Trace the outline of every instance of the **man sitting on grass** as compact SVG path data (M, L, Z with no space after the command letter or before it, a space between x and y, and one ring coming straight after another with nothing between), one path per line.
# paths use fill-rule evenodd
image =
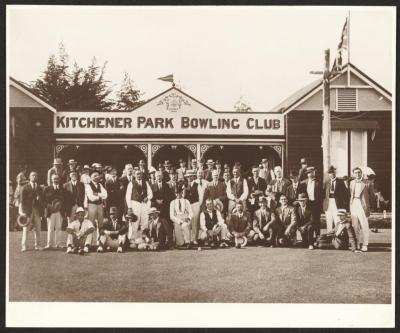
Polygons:
M96 252L104 252L104 249L109 250L113 249L117 249L117 253L122 253L123 249L126 239L126 234L128 230L127 225L118 219L118 211L117 207L110 207L109 216L109 220L104 221L102 228L100 230L100 235L99 240L100 244Z
M228 235L230 239L234 238L236 248L241 248L242 246L240 240L242 239L246 244L247 238L251 229L251 220L249 211L244 211L244 204L240 199L236 204L236 205L232 213L229 217L228 227L229 233Z
M347 213L345 209L338 209L337 215L340 219L336 226L335 230L335 234L333 237L332 243L336 249L348 249L350 244L351 251L357 253L362 253L357 246L357 243L355 231L352 226L351 221L347 220Z
M148 213L149 217L149 221L147 227L143 231L143 235L145 236L145 240L148 250L154 250L156 251L165 250L173 247L172 241L172 237L173 233L168 221L160 216L160 211L155 208L156 207L151 207Z
M92 233L95 231L93 223L89 220L85 218L85 210L81 207L76 208L76 215L77 219L69 223L66 231L68 232L67 241L67 249L66 253L74 253L78 252L78 254L82 255L89 252L90 246L92 239Z
M206 208L200 215L200 239L203 244L208 243L212 248L216 248L219 242L221 247L228 247L227 240L227 227L223 218L219 210L215 209L214 206L213 199L209 197L206 201Z

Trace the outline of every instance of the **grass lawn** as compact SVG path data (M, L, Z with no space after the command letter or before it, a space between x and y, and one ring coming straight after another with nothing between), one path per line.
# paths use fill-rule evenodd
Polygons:
M391 229L380 229L378 233L371 233L370 252L363 254L354 254L349 251L331 250L310 250L299 248L272 248L248 247L239 250L235 248L211 250L176 250L158 253L148 252L106 253L102 254L90 253L83 256L65 254L65 249L56 250L20 252L21 232L10 232L10 301L49 301L152 302L215 302L286 303L391 303ZM28 246L32 248L33 234L30 233ZM42 245L46 237L46 233L42 231Z

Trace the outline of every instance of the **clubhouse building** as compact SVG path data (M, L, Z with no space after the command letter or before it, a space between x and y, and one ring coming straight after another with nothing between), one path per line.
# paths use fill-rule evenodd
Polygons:
M120 172L126 162L136 164L142 159L154 167L167 159L176 165L179 158L189 162L193 159L214 159L231 165L236 161L240 161L245 171L264 158L268 158L272 165L281 165L287 177L291 170L298 170L300 157L307 157L317 170L317 177L322 177L322 79L316 80L298 91L267 112L246 112L218 111L175 87L166 90L132 111L57 110L37 96L24 84L13 78L9 78L9 98L10 179L14 180L20 164L25 163L32 169L39 170L41 183L45 182L45 175L54 157L60 157L65 164L72 157L82 164L96 162L116 166ZM331 162L337 167L338 177L351 176L351 169L356 166L368 166L375 171L380 189L385 198L390 198L392 163L391 159L392 123L392 97L390 93L352 64L345 65L342 72L331 79Z

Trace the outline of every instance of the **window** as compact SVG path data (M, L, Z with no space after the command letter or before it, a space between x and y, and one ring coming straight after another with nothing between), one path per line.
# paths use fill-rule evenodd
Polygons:
M357 166L367 166L367 130L332 130L331 139L331 164L337 168L337 173L338 177L349 176L351 175L351 170Z

